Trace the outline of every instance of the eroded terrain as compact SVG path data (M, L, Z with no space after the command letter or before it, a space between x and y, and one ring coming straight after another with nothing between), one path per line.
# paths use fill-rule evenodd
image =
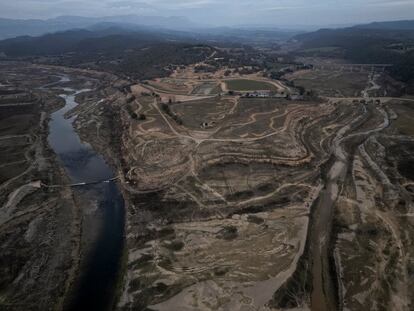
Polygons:
M199 75L190 66L176 71L169 78L157 79L138 84L99 73L66 69L73 82L93 90L78 95L79 105L68 115L77 115L74 123L80 136L102 154L115 169L126 203L126 246L116 309L122 310L301 310L412 310L413 233L412 220L414 142L412 137L413 101L384 96L384 77L380 72L352 73L308 71L289 76L296 86L302 84L323 96L294 99L292 88L281 82L254 75L225 77L219 72L207 76ZM40 164L57 166L52 155L33 167L30 174L19 171L3 178L1 219L2 247L12 249L9 238L22 239L49 231L31 229L45 217L24 210L34 204L55 222L64 209L55 207L54 196L66 194L72 221L56 227L80 235L71 190L36 189L44 184L62 183L65 176L44 175ZM18 161L26 162L31 147L47 154L47 145L36 144L36 138L29 138L28 129L13 132L4 125L1 143L7 144L10 134L25 140L12 147ZM1 294L4 305L12 300L13 284L25 281L10 269ZM44 79L62 68L34 67L30 69ZM76 250L81 239L71 239L67 234L63 237L73 244L64 253L70 261L69 249ZM9 69L11 73L18 72L26 82L30 74L23 69ZM20 195L33 197L29 205L23 204ZM45 198L40 205L35 197L41 193ZM65 271L69 276L74 266L67 264ZM330 85L317 83L324 77L330 81ZM30 125L40 131L42 127L36 122ZM25 254L26 268L32 264ZM259 91L254 98L245 94ZM55 82L42 80L38 85ZM51 205L54 214L46 214ZM36 254L30 247L27 253Z
M408 136L402 136L398 124L399 116L393 108L398 101L387 98L371 98L378 95L378 74L364 74L365 87L347 91L353 78L346 75L340 78L352 80L338 91L339 98L317 101L296 101L275 98L255 99L224 95L204 99L165 103L157 97L153 98L140 90L134 93L129 105L134 113L146 117L136 120L126 113L123 119L122 155L125 181L130 198L127 238L129 248L128 263L123 294L119 303L121 309L149 306L155 310L261 310L299 307L317 310L350 309L391 309L398 303L398 310L410 309L409 261L410 201L406 193L407 177L402 177L398 154L407 148Z

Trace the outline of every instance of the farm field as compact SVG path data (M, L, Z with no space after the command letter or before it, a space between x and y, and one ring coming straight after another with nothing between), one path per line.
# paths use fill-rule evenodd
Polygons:
M358 97L364 89L369 79L369 74L362 72L363 73L355 72L353 73L349 72L331 71L325 70L327 71L314 70L316 71L303 71L291 75L287 75L287 78L295 83L295 85L303 87L307 90L313 90L324 96L353 97Z
M263 81L252 80L242 79L235 79L233 80L226 80L225 82L227 86L228 89L234 91L255 91L264 90L273 91L277 91L276 87L270 83Z
M202 95L206 96L211 95L216 95L218 94L222 91L220 86L218 83L210 82L206 82L195 86L193 89L191 94L194 95Z

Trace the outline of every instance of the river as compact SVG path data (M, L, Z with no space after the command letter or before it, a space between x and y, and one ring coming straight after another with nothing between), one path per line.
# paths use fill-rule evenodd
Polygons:
M73 297L68 307L69 310L108 310L112 308L115 301L116 286L118 281L124 244L124 201L116 183L112 182L106 182L82 187L74 190L83 196L87 195L96 204L96 210L88 215L87 226L87 231L95 232L93 240L87 243L87 258L82 258L79 276L76 282ZM88 144L81 141L73 126L73 122L76 117L65 118L65 114L78 105L75 99L76 95L89 90L76 90L69 88L64 89L70 95L60 95L65 101L65 106L51 115L48 140L49 144L57 155L60 163L65 169L72 183L92 182L110 179L114 177L114 173L103 157L99 154ZM66 75L61 82L68 82Z

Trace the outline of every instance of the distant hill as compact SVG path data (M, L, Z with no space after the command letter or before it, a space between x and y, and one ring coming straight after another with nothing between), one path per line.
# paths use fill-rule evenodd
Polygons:
M87 28L100 23L115 23L130 24L150 27L165 28L176 30L182 30L199 27L184 17L172 17L144 16L128 15L126 16L94 17L64 16L45 20L30 19L26 20L0 18L0 40L10 38L21 36L38 36L46 34L78 28Z
M80 42L86 39L99 36L98 34L85 30L73 30L65 32L50 34L40 37L36 37L24 36L5 40L0 42L0 51L9 57L33 56L48 55L53 55L73 51Z
M235 37L229 34L225 35L204 33L203 31L197 32L192 32L164 29L158 29L130 24L117 24L106 22L93 25L88 29L75 29L47 34L37 37L27 36L23 36L7 39L0 41L0 53L7 57L14 58L19 57L58 56L69 53L99 53L103 54L116 53L120 54L130 49L139 49L155 43L175 43L198 44L210 43L216 45L224 44L227 46L232 44L232 42L240 46L241 37ZM250 42L245 32L239 35L244 37L243 44ZM258 38L254 35L251 36L256 40L263 40L263 37Z
M90 25L85 28L79 28L49 33L39 36L20 36L0 41L0 53L4 53L8 57L48 56L71 52L81 53L86 52L117 52L127 49L134 49L152 42L167 42L204 43L217 46L266 45L273 45L282 40L287 40L299 32L292 31L257 29L240 29L227 27L209 28L199 28L192 30L177 30L151 26L140 25L128 22L134 17L126 18L120 23L116 17L112 17L105 21ZM75 24L84 24L89 23L90 19L81 17L62 17L53 20L62 23L68 22L65 27L71 22Z
M406 20L402 21L395 21L375 22L368 24L357 25L352 27L348 27L331 29L323 29L298 35L294 38L310 47L328 46L327 45L344 47L358 43L359 40L362 45L365 41L365 45L384 40L384 41L397 42L401 40L409 40L414 39L414 20Z
M68 53L105 53L122 52L128 49L137 49L152 43L167 42L190 42L195 41L186 32L164 31L142 28L135 26L134 31L126 27L106 23L104 24L97 24L92 28L95 30L77 29L49 34L37 37L24 36L0 41L0 51L8 57L45 56L50 56Z
M355 63L385 63L395 65L390 69L390 73L396 78L400 80L414 85L414 29L409 28L414 22L410 21L403 21L399 22L385 22L340 29L322 29L315 32L297 35L295 39L302 45L296 53L307 56L340 57Z
M351 28L333 29L323 29L313 32L296 35L295 39L302 43L305 47L314 48L325 46L330 46L347 47L359 45L366 45L382 43L394 43L403 40L414 40L414 30L382 29L375 29L367 28L349 27Z
M375 22L367 24L359 25L358 25L353 28L366 29L379 29L386 30L384 29L391 30L414 30L414 20L402 20L400 21L393 21L379 22Z
M165 30L161 31L136 27L134 31L106 23L96 26L94 30L77 29L49 34L37 37L24 36L0 41L0 54L10 59L23 58L38 62L56 65L73 66L84 68L102 69L140 79L147 79L165 76L171 73L173 66L185 65L202 61L215 52L220 53L215 48L201 43L197 38L193 38L185 32Z
M274 28L260 28L254 27L250 28L247 26L238 28L236 27L221 27L198 29L192 31L201 35L207 35L211 37L215 36L217 40L224 41L232 41L236 39L243 41L247 44L270 44L273 42L287 40L298 34L302 33L301 31L280 29Z

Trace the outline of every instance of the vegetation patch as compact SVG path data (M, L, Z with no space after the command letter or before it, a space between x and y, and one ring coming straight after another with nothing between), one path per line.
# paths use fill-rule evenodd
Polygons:
M229 90L234 91L255 91L262 90L273 91L277 91L277 88L273 85L269 83L263 81L259 81L243 79L237 79L233 80L230 80L226 81L227 87Z
M398 115L398 119L393 122L395 122L394 124L398 131L403 135L407 135L411 136L414 135L414 110L410 107L407 105L396 105L394 108L396 112Z

